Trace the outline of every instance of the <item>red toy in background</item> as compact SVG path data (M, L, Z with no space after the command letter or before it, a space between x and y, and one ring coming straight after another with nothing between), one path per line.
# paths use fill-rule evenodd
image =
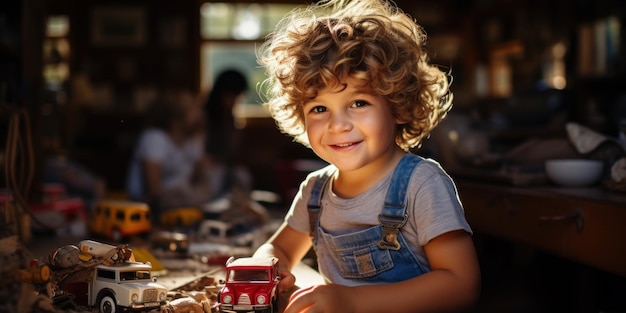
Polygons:
M87 219L87 208L83 198L69 196L66 191L64 185L55 183L45 183L42 187L39 193L36 194L28 204L28 209L31 213L34 219L32 224L33 229L46 231L51 230L57 231L61 230L65 230L76 235L82 235L84 232L85 223Z

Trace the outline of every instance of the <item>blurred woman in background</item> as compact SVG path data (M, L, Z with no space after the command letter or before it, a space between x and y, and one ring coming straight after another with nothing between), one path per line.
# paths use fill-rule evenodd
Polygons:
M147 126L140 136L131 161L127 178L127 192L131 200L146 202L150 205L157 222L159 213L172 208L184 206L200 206L212 197L212 191L204 176L205 171L204 152L204 123L201 108L193 95L189 92L175 92L158 98L149 109L147 117Z

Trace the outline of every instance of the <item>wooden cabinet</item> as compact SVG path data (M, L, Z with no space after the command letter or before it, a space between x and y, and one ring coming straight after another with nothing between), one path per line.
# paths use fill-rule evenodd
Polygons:
M590 266L615 274L626 277L626 195L611 194L601 189L579 189L543 187L533 188L507 187L490 184L459 181L458 188L468 221L476 232L491 235L516 242L530 245L556 255L577 261Z
M626 202L619 205L599 204L587 201L576 202L580 208L581 215L584 219L584 228L578 232L569 233L567 237L567 253L565 256L614 273L626 277L626 228L624 223L626 220Z

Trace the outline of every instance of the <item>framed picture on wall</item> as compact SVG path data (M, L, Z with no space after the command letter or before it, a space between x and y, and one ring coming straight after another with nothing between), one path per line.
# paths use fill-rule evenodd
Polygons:
M145 10L140 7L96 7L92 13L92 44L96 46L104 46L117 47L121 46L134 47L142 46L146 40L146 31Z

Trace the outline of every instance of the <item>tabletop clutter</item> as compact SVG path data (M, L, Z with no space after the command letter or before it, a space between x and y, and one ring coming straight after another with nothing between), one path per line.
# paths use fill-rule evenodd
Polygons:
M618 137L607 136L583 125L573 122L567 122L564 127L566 136L531 137L509 148L504 152L492 152L488 140L488 134L482 134L481 146L469 158L457 155L463 165L452 168L449 172L460 178L466 178L481 181L488 180L515 186L552 186L568 188L584 188L601 186L608 190L626 192L626 135Z
M626 141L619 137L615 138L604 135L582 125L572 122L566 124L566 129L568 137L575 149L581 156L579 159L569 160L546 160L546 171L550 179L558 184L568 186L586 186L601 182L603 186L611 190L620 191L626 191Z
M217 297L222 270L214 269L193 277L180 285L167 287L153 274L151 262L137 260L132 248L127 244L111 245L91 240L84 240L75 245L67 245L54 249L47 258L35 257L23 246L14 235L0 239L2 250L0 254L3 266L0 272L3 282L0 294L4 299L15 299L3 302L0 312L115 312L128 310L150 312L188 312L203 313L218 312Z
M11 299L0 304L0 312L96 312L109 313L125 311L161 312L184 313L219 312L218 293L226 284L227 261L232 257L240 258L249 256L272 230L276 223L269 222L264 225L241 233L233 233L230 224L213 220L203 220L192 231L184 232L174 227L153 229L148 233L117 240L104 236L95 235L91 232L70 236L70 238L92 235L99 240L79 239L69 244L53 246L60 237L33 239L33 245L26 244L19 236L11 233L8 228L0 233L0 298ZM33 246L38 248L36 252L31 251ZM276 307L277 300L271 304Z

